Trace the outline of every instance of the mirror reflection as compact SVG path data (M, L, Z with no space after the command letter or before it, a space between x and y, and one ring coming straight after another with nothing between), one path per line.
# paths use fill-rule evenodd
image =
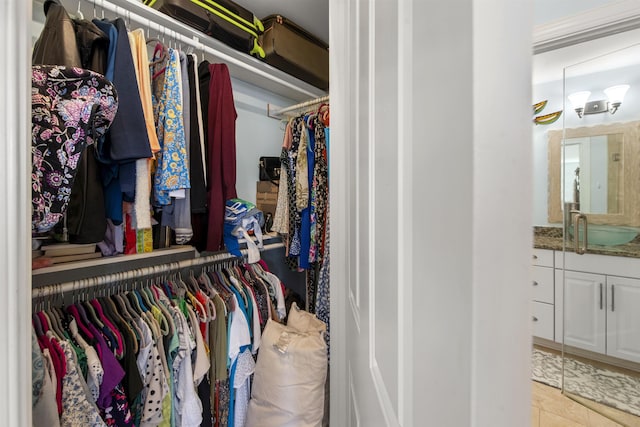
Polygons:
M640 178L640 170L636 166L640 160L640 121L629 122L549 131L548 158L549 162L548 215L548 223L563 223L563 207L565 203L579 203L580 211L589 215L589 223L623 226L640 226L640 198L636 189Z
M564 173L563 183L563 203L577 203L583 211L596 214L621 214L621 207L619 201L622 179L623 167L622 134L617 133L608 135L596 135L579 138L569 138L564 141L564 149L562 153L562 162Z

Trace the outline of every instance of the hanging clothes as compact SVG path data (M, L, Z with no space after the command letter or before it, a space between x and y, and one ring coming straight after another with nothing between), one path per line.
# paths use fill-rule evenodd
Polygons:
M289 200L288 199L289 210L289 229L287 239L288 254L286 261L291 269L298 269L298 260L297 258L300 254L300 233L301 221L300 212L297 208L296 197L296 193L297 171L296 167L302 127L304 121L304 117L297 117L292 121L291 126L292 135L291 146L289 150L283 152L281 156L281 162L285 165L287 176Z
M154 108L158 139L162 149L157 155L157 165L154 180L154 200L159 207L171 204L171 192L189 188L188 163L186 157L186 147L182 109L182 99L181 70L178 50L168 49L166 65L162 74L158 74L159 63L154 70L154 93L155 101Z
M62 378L63 386L63 409L60 421L62 426L82 426L102 427L107 425L100 416L98 409L95 404L89 401L85 392L86 384L79 373L75 356L70 344L65 341L60 341L59 343L64 352L67 369L66 375Z
M281 235L285 244L285 261L292 270L306 271L306 310L315 314L317 305L322 305L324 320L328 320L328 261L324 258L328 240L327 231L329 192L328 146L328 104L323 104L317 113L307 113L291 119L285 128L281 157L281 176L273 229Z
M46 19L44 28L34 46L32 57L32 64L48 65L55 64L61 66L82 68L103 74L107 53L108 37L89 21L74 22L58 0L47 0L44 5ZM95 147L90 147L83 151L77 163L77 173L71 189L66 217L66 230L61 230L62 234L68 230L68 239L73 243L95 243L101 241L106 228L105 212L99 173L99 167L95 157ZM92 200L87 200L87 194L91 194Z
M110 130L111 143L109 152L111 159L122 164L142 158L152 158L152 153L146 126L145 118L139 92L131 49L127 30L124 22L120 17L112 22L118 32L113 83L120 90L123 107L116 116L113 126ZM124 192L135 190L135 175L133 181L121 176L121 183Z
M284 236L286 248L286 253L288 253L289 216L289 202L288 185L289 181L288 172L288 163L286 154L291 148L292 138L291 121L288 121L285 129L281 153L281 171L279 183L278 196L276 208L272 230Z
M189 124L190 128L189 157L191 193L191 213L194 214L206 213L206 185L207 181L204 139L203 116L201 104L200 88L197 63L197 58L194 53L186 56L188 61L187 68L189 89L190 115Z
M50 231L62 218L70 199L71 189L78 171L79 160L86 146L94 143L96 139L105 133L114 119L118 106L118 96L113 86L98 74L81 69L50 66L33 66L32 71L32 164L32 230L38 232Z
M176 243L181 245L186 244L190 241L193 235L193 230L191 224L191 206L190 175L189 178L189 187L181 189L180 193L173 192L172 200L170 205L164 207L162 213L162 225L170 227L174 232ZM185 150L184 155L187 166L191 164L189 157L191 140L190 139L190 119L191 111L189 98L190 94L187 61L187 56L183 52L179 52L182 102L182 115L184 134L184 140Z
M105 214L107 218L107 229L105 233L105 237L99 245L104 256L112 255L118 253L122 253L115 241L113 244L108 243L111 237L116 237L118 234L117 228L122 224L123 219L122 202L123 200L119 174L119 165L111 159L109 151L111 144L108 140L111 136L108 134L99 140L96 149L97 158L99 162L99 167L102 184L104 188L104 204ZM92 22L106 34L109 36L109 43L106 66L104 72L106 78L113 81L115 69L115 63L118 33L115 25L105 20L94 19Z
M51 364L57 367L47 375L60 384L60 417L65 420L92 419L88 425L148 426L192 426L203 425L242 426L246 416L255 354L260 346L262 330L277 311L267 308L279 306L277 294L282 292L280 280L257 264L220 267L183 282L178 276L163 283L85 302L78 302L58 312L71 321L62 321L57 334L53 332L56 318L53 311L37 312L33 317L39 350L53 355ZM85 385L71 395L65 391L64 377ZM50 416L58 417L54 385L47 401L56 410ZM44 375L34 375L34 390L43 390ZM79 366L80 353L89 361L84 369ZM74 406L70 398L83 403ZM66 349L73 351L73 361L70 354L65 354ZM94 419L97 410L100 420Z
M59 0L46 0L44 3L44 12L46 17L44 27L40 35L34 44L32 59L32 64L49 64L66 65L72 67L81 67L82 63L80 58L80 54L77 43L73 21Z
M235 124L237 116L234 103L231 82L228 67L224 64L209 64L210 79L209 88L209 101L207 114L208 130L207 152L208 162L207 168L208 174L208 203L209 215L207 239L207 251L217 251L223 248L223 229L226 200L237 198L236 187L236 153Z
M129 39L134 60L134 64L146 129L152 153L157 153L160 149L155 127L151 90L151 80L144 31L140 29L129 32ZM151 207L150 203L151 191L151 175L149 167L151 159L137 159L136 164L135 216L136 224L136 229L151 229Z

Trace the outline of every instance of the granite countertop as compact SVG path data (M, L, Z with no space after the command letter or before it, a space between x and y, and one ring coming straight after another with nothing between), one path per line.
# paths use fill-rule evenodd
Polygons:
M534 247L540 249L563 250L563 238L562 227L556 227L534 226ZM589 245L587 253L604 255L640 258L640 235L627 244L612 246ZM572 244L565 249L569 252L575 251Z

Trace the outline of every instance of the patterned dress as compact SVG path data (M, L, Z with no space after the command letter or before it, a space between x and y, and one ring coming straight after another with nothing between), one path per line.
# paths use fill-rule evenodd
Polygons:
M172 49L168 49L168 62L165 69L163 78L164 84L154 93L155 99L154 110L156 122L156 127L161 150L157 155L157 165L154 180L154 195L157 205L169 205L171 201L170 191L190 188L184 124L183 119L182 100L181 73L179 55L179 51Z
M289 253L286 262L291 269L298 269L298 257L300 253L300 234L301 220L300 213L297 208L296 199L296 165L301 134L300 130L304 119L301 117L294 119L291 125L293 134L291 148L287 150L283 149L281 160L284 166L286 163L287 171L289 202L289 226L288 243Z
M73 350L70 344L65 341L60 341L59 344L63 348L67 365L67 372L62 381L63 385L62 394L63 411L60 420L62 426L78 427L83 426L89 426L102 427L106 425L100 416L97 406L89 400L88 391L86 384L79 372Z

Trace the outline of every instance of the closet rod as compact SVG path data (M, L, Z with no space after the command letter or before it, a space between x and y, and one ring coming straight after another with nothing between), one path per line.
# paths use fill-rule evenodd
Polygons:
M295 94L295 98L314 96L318 96L322 91L290 76L247 54L235 50L225 45L221 42L146 5L140 1L126 0L85 0L86 4L95 11L102 9L110 11L128 23L133 20L140 25L169 39L192 47L197 50L205 52L230 66L232 76L260 86L265 82L269 82L278 86L287 88L287 91L274 91L288 97ZM233 69L244 71L243 76L237 76Z
M270 104L267 105L267 115L272 118L281 119L286 113L295 112L298 110L311 106L323 103L328 103L330 98L328 95L314 99L299 103L285 108L281 108Z
M98 276L61 283L48 285L33 289L32 294L32 299L36 299L58 294L62 294L78 290L92 288L120 281L124 281L142 277L157 275L179 271L183 269L211 264L215 264L227 261L231 261L239 259L228 253L219 253L212 255L179 261L148 267L144 267ZM265 245L265 249L272 249L284 247L284 243L272 243L274 244ZM243 260L247 253L247 249L241 249Z

